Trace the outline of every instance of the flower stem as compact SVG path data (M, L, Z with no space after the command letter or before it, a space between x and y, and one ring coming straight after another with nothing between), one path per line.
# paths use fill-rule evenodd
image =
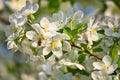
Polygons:
M100 60L102 60L102 58L95 54L90 52L91 51L84 51L86 52L91 56L92 56ZM83 48L74 44L70 45L81 50L83 50Z

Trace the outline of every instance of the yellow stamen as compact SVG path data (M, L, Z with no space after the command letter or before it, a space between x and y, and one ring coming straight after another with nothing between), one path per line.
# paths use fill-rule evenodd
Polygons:
M55 47L53 48L57 47L57 45L56 41L52 41L52 47Z
M90 32L95 33L96 33L96 29L90 29Z
M103 69L107 70L108 68L108 66L104 64L102 67L103 67Z
M48 24L45 24L44 28L47 33L49 26Z

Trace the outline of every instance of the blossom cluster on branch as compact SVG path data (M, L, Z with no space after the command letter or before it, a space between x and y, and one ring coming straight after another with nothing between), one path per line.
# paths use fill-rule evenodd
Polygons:
M40 76L40 80L85 80L80 77L83 75L89 78L89 80L119 80L120 78L120 56L119 58L120 52L120 19L116 17L107 17L106 16L104 20L97 20L94 16L90 16L87 20L83 19L87 16L80 10L77 10L73 8L69 8L66 12L60 11L59 11L51 16L47 17L43 17L39 22L36 21L34 16L33 14L37 11L39 7L38 4L32 4L27 0L25 6L20 10L16 12L9 17L10 25L7 26L4 31L5 31L7 44L8 49L10 49L14 52L19 51L26 56L28 56L28 60L31 62L33 61L34 63L38 62L39 64L35 65L36 68L39 68L39 72L38 75Z

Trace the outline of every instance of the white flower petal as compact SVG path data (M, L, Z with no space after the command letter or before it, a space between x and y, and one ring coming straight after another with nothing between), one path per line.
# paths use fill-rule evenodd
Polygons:
M103 68L103 66L104 64L100 62L93 62L93 65L95 69L97 69L102 70Z
M57 31L58 30L58 26L53 22L51 23L49 23L48 27L49 25L48 30L49 31Z
M111 74L117 69L118 65L116 64L112 64L114 65L109 66L107 73L110 74Z
M91 35L90 39L91 37L93 41L97 41L99 38L98 34L96 33L98 32L91 32L90 37Z
M94 22L95 18L93 15L90 19L89 23L88 24L89 27L93 27L92 26Z
M63 45L62 48L65 52L66 51L70 52L71 50L71 46L69 42L67 41L63 41Z
M45 28L45 25L48 24L49 24L49 20L45 17L43 17L40 22L41 27Z
M37 35L35 31L29 31L27 32L26 33L26 37L31 40L37 40Z
M32 44L32 46L36 48L37 46L38 48L38 42L36 41L35 40Z
M46 74L44 73L46 72L39 72L39 74L38 74L40 78L40 80L47 80L48 79Z
M16 52L18 50L18 46L13 42L15 41L8 41L7 43L7 47L8 49L12 49L12 51Z
M43 48L43 55L48 55L51 51L51 46L47 46Z
M107 55L103 57L102 61L108 66L110 66L112 61L110 57L110 56Z
M113 32L112 29L105 29L105 35L110 36L112 36Z
M75 66L81 70L85 70L84 66L80 64L76 64L78 63L74 64L77 65Z
M51 67L52 67L50 63L48 62L46 62L46 63L42 65L42 67L44 71L45 72L49 75L53 74L52 73Z
M56 57L61 58L62 56L62 48L57 48L56 50L56 48L52 50L53 53Z
M32 26L33 30L34 28L35 30L38 34L45 34L45 31L41 28L39 24L35 23L37 24L33 24Z
M34 4L31 8L30 12L33 13L34 13L38 10L39 6L38 4Z
M99 74L95 71L91 73L91 76L93 80L98 80L97 74Z
M73 19L77 22L75 23L80 23L81 22L84 15L82 11L78 10L80 11L75 12L73 16Z

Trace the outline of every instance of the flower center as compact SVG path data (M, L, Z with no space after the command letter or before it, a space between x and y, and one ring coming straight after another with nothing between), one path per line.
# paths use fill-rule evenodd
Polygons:
M96 29L90 29L90 32L95 33L96 33Z
M108 68L108 66L104 64L103 67L103 69L107 70Z
M113 29L114 32L118 32L118 29L120 29L116 26L114 26Z
M46 33L47 32L48 32L49 25L47 24L45 24L44 28Z
M57 45L56 41L52 41L52 47L55 48L57 47Z

